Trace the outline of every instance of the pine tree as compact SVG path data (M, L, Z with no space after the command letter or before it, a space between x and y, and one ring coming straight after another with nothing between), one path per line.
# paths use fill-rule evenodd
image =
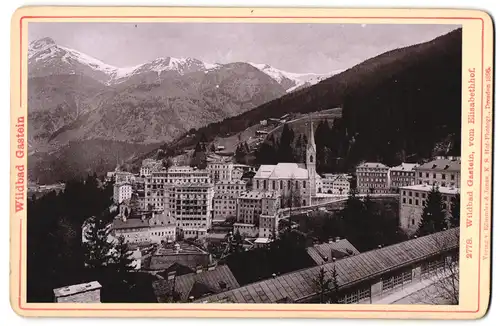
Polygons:
M332 279L328 278L325 269L321 267L317 276L313 280L313 285L315 289L319 294L319 303L326 303L325 296L328 292L330 289L330 284L332 283Z
M442 230L447 227L446 215L445 212L441 194L436 186L433 186L432 190L429 193L426 200L422 215L421 220L419 224L418 235L422 236L434 233Z
M333 267L331 279L332 281L332 291L330 295L330 303L335 304L339 303L340 299L339 290L338 273L336 269L336 264L334 264Z
M108 265L112 258L111 252L113 245L109 240L110 229L107 224L106 218L103 215L99 216L95 216L89 219L89 227L85 232L85 236L87 241L84 245L84 254L86 266L90 268L101 268Z
M116 244L114 248L115 250L112 267L119 272L126 272L133 269L132 263L135 261L132 257L132 253L129 248L128 244L125 242L125 238L123 236L119 236Z
M460 194L458 193L453 197L451 205L451 214L449 222L451 228L460 226Z

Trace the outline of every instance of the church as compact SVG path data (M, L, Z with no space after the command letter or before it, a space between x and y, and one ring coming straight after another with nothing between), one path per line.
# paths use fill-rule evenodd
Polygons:
M314 130L312 120L309 121L310 129L306 151L305 164L301 163L279 163L275 165L261 165L253 179L253 190L258 191L274 191L279 193L284 197L293 198L294 202L293 206L308 206L314 204L316 195L322 192L322 185L321 178L316 172L316 147L314 137Z

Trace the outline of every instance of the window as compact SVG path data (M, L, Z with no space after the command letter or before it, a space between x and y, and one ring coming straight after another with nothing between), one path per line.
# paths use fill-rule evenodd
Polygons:
M412 219L412 225L415 225L415 219Z
M400 287L404 284L408 283L412 281L412 269L410 268L394 275L386 277L382 279L382 291L388 291L392 289Z
M451 175L450 178L451 176L451 180L455 180L455 175Z
M306 187L306 181L303 181L303 189L307 188Z
M409 204L412 204L412 199L410 198L409 200Z
M348 293L344 296L339 299L339 303L344 304L348 304L357 303L365 299L370 298L371 294L371 288L372 287L368 286L366 287L360 288Z
M406 195L406 191L403 191L403 195L405 196Z
M311 154L310 159L310 163L313 163L313 157Z
M426 173L426 178L429 178L429 173Z
M403 204L407 203L406 202L406 198L401 199L403 200Z
M428 277L433 273L439 270L444 268L444 257L439 257L423 263L421 266L421 273L422 277Z
M436 176L436 173L433 173L433 177L435 180Z
M415 201L415 205L419 206L417 205L419 205L419 201L417 198Z

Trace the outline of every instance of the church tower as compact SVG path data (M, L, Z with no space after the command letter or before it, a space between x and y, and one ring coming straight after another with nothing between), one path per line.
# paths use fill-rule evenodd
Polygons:
M311 197L316 196L316 148L314 136L314 129L311 117L309 117L310 133L308 139L307 147L306 152L306 165L308 173L309 183L309 192Z

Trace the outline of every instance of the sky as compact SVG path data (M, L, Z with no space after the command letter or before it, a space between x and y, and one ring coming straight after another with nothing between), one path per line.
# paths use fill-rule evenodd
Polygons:
M208 63L225 63L238 61L267 64L286 71L300 73L326 73L349 68L367 59L390 50L431 40L460 27L455 25L347 24L232 23L41 23L37 22L28 24L28 42L49 36L59 45L75 49L116 67L126 67L138 65L160 57L195 58Z

